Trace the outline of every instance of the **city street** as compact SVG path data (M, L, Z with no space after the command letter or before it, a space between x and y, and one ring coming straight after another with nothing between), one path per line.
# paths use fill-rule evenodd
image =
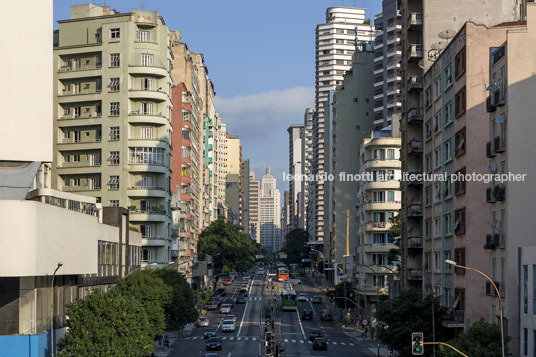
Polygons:
M298 311L292 311L274 312L275 318L274 331L275 341L280 341L284 347L285 351L282 355L289 357L294 356L376 356L376 350L371 340L364 347L362 340L350 336L344 331L339 330L335 321L326 322L320 320L320 313L322 309L333 307L324 297L322 304L311 304L310 300L317 293L315 288L310 285L294 285L297 294L304 293L308 295L309 301L298 301ZM222 351L217 352L219 356L242 356L247 357L264 355L264 319L261 315L263 303L274 301L274 296L279 290L279 283L275 283L274 295L266 288L263 295L264 276L256 276L251 284L249 296L246 304L235 304L231 312L237 317L236 331L232 333L221 331L221 325L222 315L217 311L210 311L207 316L210 322L210 327L217 328L217 334L222 340ZM192 336L179 339L171 347L171 352L169 356L179 357L192 356L204 356L206 352L203 334L206 328L200 326ZM328 344L328 351L313 351L309 335L311 330L321 330L324 334ZM237 278L232 285L226 287L227 297L234 297L241 283L241 279ZM313 319L309 321L301 321L301 314L305 308L313 311Z

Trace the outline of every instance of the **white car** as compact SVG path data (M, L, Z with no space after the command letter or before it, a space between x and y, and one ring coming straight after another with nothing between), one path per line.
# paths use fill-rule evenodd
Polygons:
M307 295L302 293L301 295L300 293L297 300L300 301L308 301L308 299Z
M222 324L222 332L234 332L236 328L235 322L232 320L224 320Z
M259 275L264 275L264 269L259 269L257 273Z
M222 304L220 308L220 313L223 314L229 314L231 311L231 306L228 304Z
M206 317L200 317L198 321L198 326L201 327L208 327L209 325L209 319Z
M222 319L223 321L230 320L231 320L236 323L237 318L236 316L232 314L227 314L229 315L225 315L223 319Z

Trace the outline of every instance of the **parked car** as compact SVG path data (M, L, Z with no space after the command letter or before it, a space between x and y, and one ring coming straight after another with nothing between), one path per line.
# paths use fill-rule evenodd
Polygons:
M328 309L323 309L322 311L321 309L320 319L323 321L333 321L333 317L331 313Z
M322 303L322 299L321 296L317 295L315 295L314 297L313 295L312 302L314 304L320 304Z
M244 288L241 288L239 292L239 294L244 296L247 297L248 295L248 289Z
M212 310L218 310L219 306L219 302L216 300L209 300L207 304L207 310L211 311Z
M302 320L312 320L313 316L313 312L312 311L308 309L304 309L302 312Z
M226 304L231 306L231 308L233 307L234 303L233 299L230 296L229 298L225 298L222 302L222 304Z
M306 294L302 293L300 295L299 293L298 300L299 301L308 301L308 296Z
M228 286L232 285L232 279L228 278L224 280L224 285Z
M226 295L226 291L225 288L218 288L216 291L216 295L224 296Z
M232 320L224 320L222 324L222 332L234 332L236 328L235 322Z
M319 330L312 330L311 332L310 330L309 339L311 341L315 341L316 338L320 338L324 337L323 333Z
M265 273L263 268L259 268L257 272L258 275L264 275L264 273Z
M323 338L316 338L314 341L313 346L313 350L327 350L327 343L325 339Z
M231 320L236 323L237 318L236 316L232 314L229 314L224 316L223 320Z
M206 328L204 332L204 339L208 339L212 337L215 337L217 334L216 328Z
M248 301L247 300L246 296L245 296L241 294L237 296L236 301L237 304L244 304Z
M209 319L206 317L200 317L198 321L198 326L201 327L208 327L209 325Z
M229 314L231 311L231 306L227 304L222 304L220 308L220 313L223 314Z
M209 338L206 344L206 349L207 351L216 350L222 350L222 344L220 338L216 337L213 337Z
M212 353L207 353L206 352L205 357L218 357L219 355L220 354L216 353L210 352Z

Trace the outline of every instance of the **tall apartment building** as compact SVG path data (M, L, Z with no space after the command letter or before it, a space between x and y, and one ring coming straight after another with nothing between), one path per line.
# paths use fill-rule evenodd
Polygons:
M170 74L172 61L169 32L163 18L156 12L133 10L129 13L117 13L106 8L88 4L71 6L71 19L60 21L54 48L54 142L53 187L63 191L73 192L94 197L105 206L129 207L131 225L139 229L143 236L142 264L155 263L165 264L171 260L171 199L169 183L171 176L171 89L172 83Z
M249 232L250 218L249 219L250 212L249 214L250 188L249 178L250 168L250 163L249 159L244 159L241 163L240 177L240 181L241 195L240 193L241 201L241 218L242 216L241 224L244 228L244 232Z
M376 31L376 36L374 42L374 124L375 128L381 128L390 125L396 125L394 132L399 130L398 126L402 104L400 98L401 81L400 64L401 47L400 46L401 18L399 8L400 0L384 0L382 3L382 13L376 15L374 22Z
M265 249L265 251L274 253L279 251L281 247L281 223L280 219L281 211L280 201L281 203L280 193L276 186L276 179L270 172L270 167L266 167L266 173L260 181L259 202L260 245Z
M312 174L320 175L329 174L330 156L330 133L329 122L324 118L329 116L329 93L342 83L344 73L351 67L353 54L358 43L373 41L374 27L365 17L365 9L342 7L329 7L326 11L326 23L317 25L316 30L316 41L315 62L316 66L315 113L313 128L313 161ZM312 215L307 218L312 220L310 236L313 241L321 242L329 238L330 230L329 222L331 218L330 205L331 205L330 192L326 181L314 181L311 186L309 202L312 206Z
M400 182L401 176L399 153L401 138L393 137L389 127L378 131L372 131L363 140L359 151L360 173L372 175L372 181L366 180L359 187L358 200L357 204L360 223L358 230L359 239L355 261L370 267L358 265L354 267L357 278L357 291L359 298L358 302L364 309L366 315L373 316L376 308L381 301L387 298L389 291L388 280L393 277L395 266L388 261L389 250L397 248L390 230L393 218L399 213L401 202Z
M234 224L241 224L241 215L242 211L241 206L241 189L240 185L242 156L242 149L240 139L227 134L227 171L226 178L225 201L228 207L229 221Z
M302 141L302 175L308 175L312 174L313 160L313 125L315 109L313 108L306 108L304 115L304 138ZM302 223L301 224L304 229L309 232L313 232L313 225L311 224L312 220L308 219L313 216L313 204L309 205L310 197L310 184L309 180L302 180L302 190L304 206L303 211L304 213L301 218Z
M527 22L506 23L506 34L497 39L495 46L489 49L489 95L486 101L486 108L489 113L486 151L489 173L498 174L525 175L523 181L500 182L493 180L480 193L481 200L486 196L487 206L487 221L479 240L487 249L487 271L492 279L497 282L503 299L505 323L505 334L512 337L509 350L516 356L534 355L536 339L536 293L536 259L534 255L534 235L532 227L532 200L536 195L536 170L534 164L534 139L530 137L536 128L533 119L533 94L536 89L536 60L526 48L532 48L536 42L536 5L527 4ZM490 306L490 321L498 322L499 301L491 286L487 284L482 304ZM482 143L480 160L484 158L484 147ZM503 27L499 24L493 29ZM468 132L467 138L472 138Z
M358 159L359 155L359 146L355 143L361 143L366 134L373 129L373 113L374 107L372 82L373 78L374 55L371 44L361 43L352 56L352 67L346 72L343 82L338 87L333 97L332 118L332 173L334 177L331 195L332 205L331 216L332 214L329 243L326 239L324 250L328 252L329 260L339 264L343 264L343 257L346 253L347 241L347 223L349 224L349 246L351 255L356 254L359 222L356 205L360 182L352 178L359 173L360 164ZM350 215L348 223L347 214L348 210Z
M289 191L283 191L283 200L281 208L281 213L280 217L281 221L280 228L281 226L281 231L280 246L283 247L285 243L285 239L287 234L292 230L291 225L291 221L292 217L291 216L291 197Z
M467 1L455 0L446 7L442 1L426 1L426 7L423 7L424 0L402 0L401 7L402 24L401 39L402 52L401 61L402 86L401 93L402 109L400 127L402 142L401 154L403 172L423 172L423 132L422 121L409 120L409 115L413 109L422 109L423 87L423 70L427 70L434 62L445 46L469 18L472 22L490 26L506 21L512 21L518 18L522 9L516 0L492 0L484 3L476 0ZM400 277L402 289L414 288L422 290L423 282L422 275L423 255L409 254L407 241L410 236L416 234L422 235L424 228L422 209L424 193L422 187L403 182L402 186L403 198L401 214L401 263ZM408 235L408 227L414 228ZM417 234L416 229L420 230Z
M302 150L304 146L305 134L303 125L291 125L287 130L289 134L289 169L288 173L293 176L301 177L303 173L303 157ZM290 230L298 228L304 229L302 216L304 215L303 186L303 179L297 180L289 180L289 195L290 203L289 201Z
M227 148L226 125L222 120L222 119L217 112L215 116L216 117L215 132L215 159L216 165L214 174L215 196L216 201L215 206L217 213L217 218L227 218L227 214L223 213L227 210L225 200L225 190L227 170Z
M250 186L249 195L249 233L251 237L255 241L260 244L260 215L260 202L259 198L260 192L260 180L255 179L255 172L249 171L249 188Z

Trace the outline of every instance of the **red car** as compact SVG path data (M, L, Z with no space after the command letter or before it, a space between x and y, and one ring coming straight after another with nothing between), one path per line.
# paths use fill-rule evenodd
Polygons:
M232 285L232 280L228 279L226 280L224 280L224 285L225 285L227 286Z

